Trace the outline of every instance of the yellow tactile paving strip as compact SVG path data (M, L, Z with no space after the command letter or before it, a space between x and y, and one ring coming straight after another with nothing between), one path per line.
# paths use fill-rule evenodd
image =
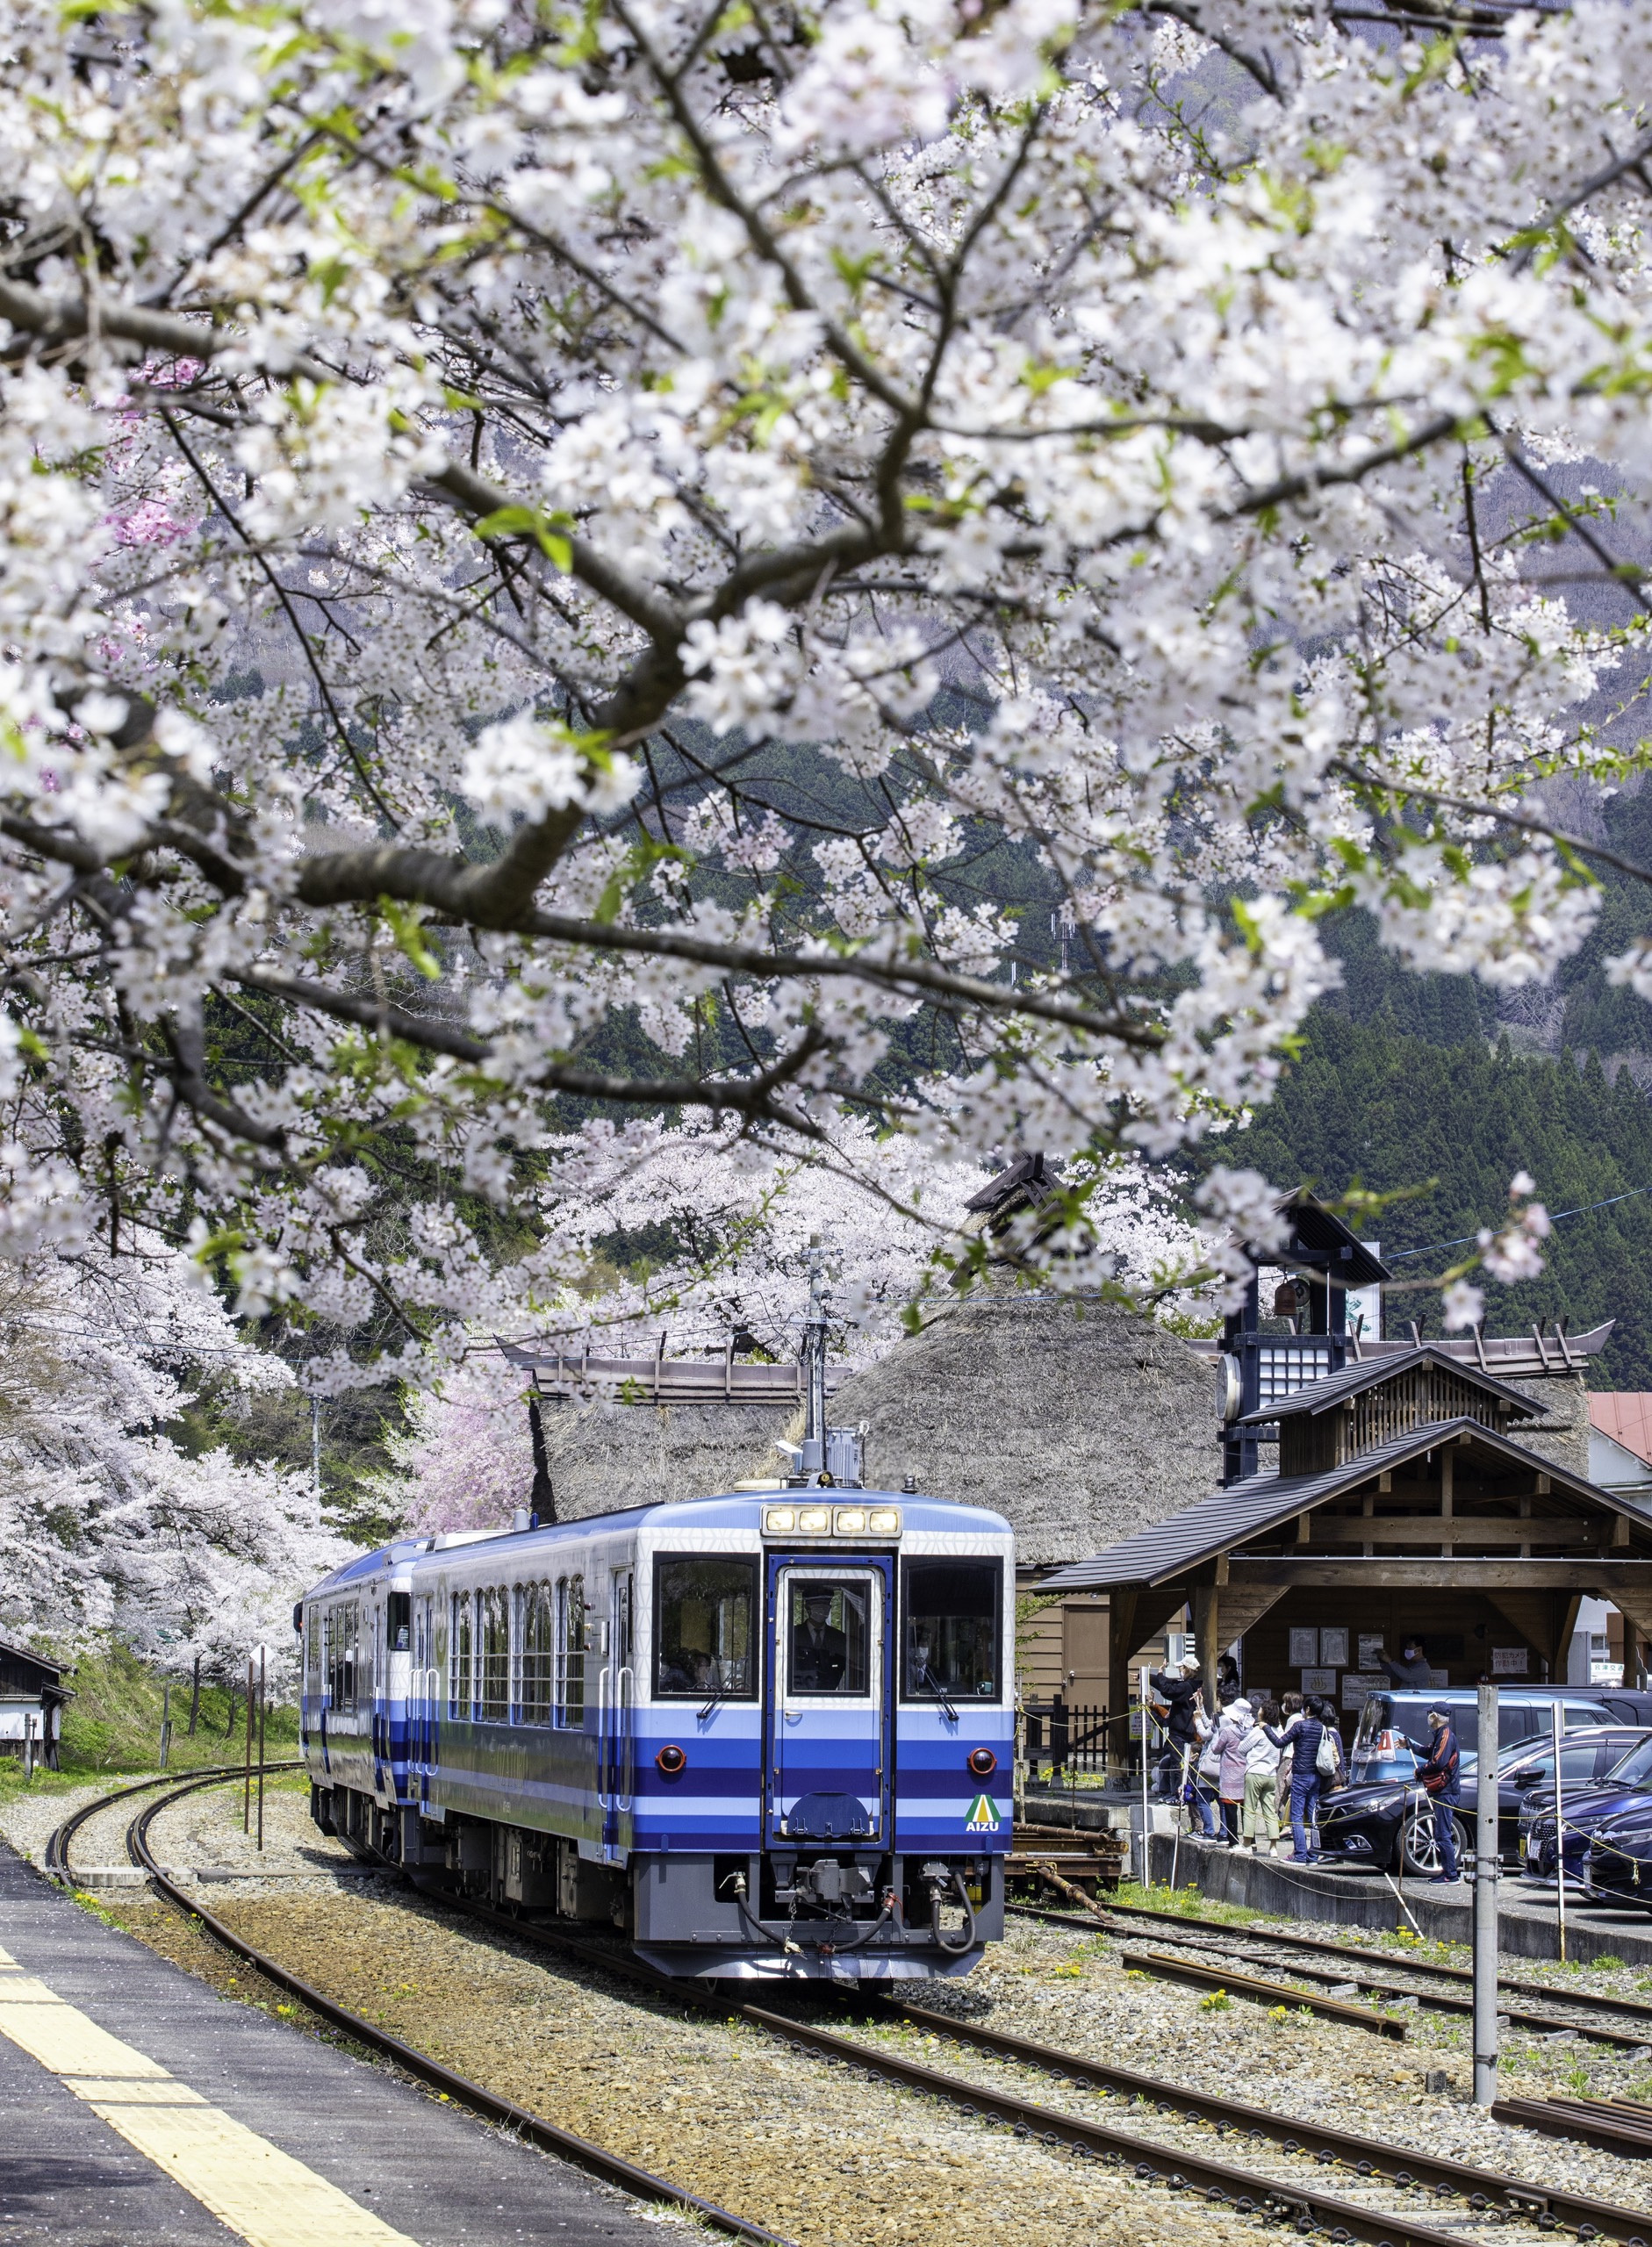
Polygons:
M0 1949L0 2034L27 2053L131 2144L252 2247L416 2247L416 2243L367 2211L338 2188L206 2100L147 2056L106 2031Z

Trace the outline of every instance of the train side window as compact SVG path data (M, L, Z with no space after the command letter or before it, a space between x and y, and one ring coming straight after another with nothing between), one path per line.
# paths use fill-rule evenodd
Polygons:
M412 1593L393 1591L389 1594L387 1603L387 1632L388 1648L391 1652L409 1652L412 1641Z
M470 1719L472 1710L472 1625L471 1596L468 1591L453 1595L451 1605L450 1658L449 1709L450 1716Z
M321 1633L321 1613L318 1607L310 1606L305 1618L305 1666L307 1688L312 1695L319 1694L322 1687Z
M583 1575L574 1574L557 1579L556 1599L555 1722L564 1728L583 1728L585 1719L585 1644L586 1628Z
M1000 1562L996 1559L948 1560L910 1559L903 1564L902 1698L909 1701L936 1701L946 1697L998 1701L1002 1697L999 1651L1002 1583Z
M510 1689L509 1595L503 1587L487 1587L479 1593L478 1637L480 1655L479 1714L485 1720L504 1721L509 1718Z
M341 1713L355 1711L357 1696L357 1637L359 1627L358 1602L337 1603L327 1611L323 1626L327 1697L333 1709Z
M655 1582L655 1697L704 1698L709 1695L736 1700L755 1698L754 1620L757 1606L757 1561L719 1557L662 1555L657 1559Z
M555 1659L555 1610L551 1586L543 1581L524 1585L521 1590L520 1628L521 1644L517 1720L525 1724L546 1726L551 1719Z

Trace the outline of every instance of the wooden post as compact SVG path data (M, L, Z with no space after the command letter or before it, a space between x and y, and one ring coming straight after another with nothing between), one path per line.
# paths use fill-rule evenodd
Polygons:
M196 1735L199 1708L201 1677L201 1657L198 1652L193 1659L190 1709L186 1735L192 1740Z
M243 1828L245 1834L251 1831L251 1788L254 1726L253 1696L255 1690L254 1664L250 1654L248 1662L244 1770Z
M163 1771L168 1770L171 1727L169 1711L170 1681L163 1683L163 1706L160 1734L159 1768Z
M266 1728L267 1709L266 1685L266 1650L262 1645L259 1650L258 1693L259 1697L258 1747L257 1849L261 1853L264 1847L264 1767L266 1756Z

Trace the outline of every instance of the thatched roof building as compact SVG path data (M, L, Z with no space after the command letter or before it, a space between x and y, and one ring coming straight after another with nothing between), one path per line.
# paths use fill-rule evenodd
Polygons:
M542 1420L558 1518L569 1519L642 1504L701 1497L748 1476L775 1474L784 1465L771 1439L785 1432L784 1422L769 1405L679 1403L656 1405L600 1401L544 1405Z
M936 1497L995 1508L1013 1523L1022 1567L1051 1567L1088 1554L1173 1512L1214 1482L1217 1463L1210 1374L1177 1338L1143 1317L1108 1303L1004 1289L982 1291L937 1313L921 1332L838 1387L830 1411L836 1425L866 1425L867 1480L897 1487L907 1472Z

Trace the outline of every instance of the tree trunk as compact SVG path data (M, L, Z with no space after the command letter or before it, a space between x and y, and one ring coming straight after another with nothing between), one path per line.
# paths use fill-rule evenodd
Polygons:
M198 1653L193 1661L190 1699L187 1728L187 1736L192 1739L196 1736L200 1699L201 1666L200 1657Z

